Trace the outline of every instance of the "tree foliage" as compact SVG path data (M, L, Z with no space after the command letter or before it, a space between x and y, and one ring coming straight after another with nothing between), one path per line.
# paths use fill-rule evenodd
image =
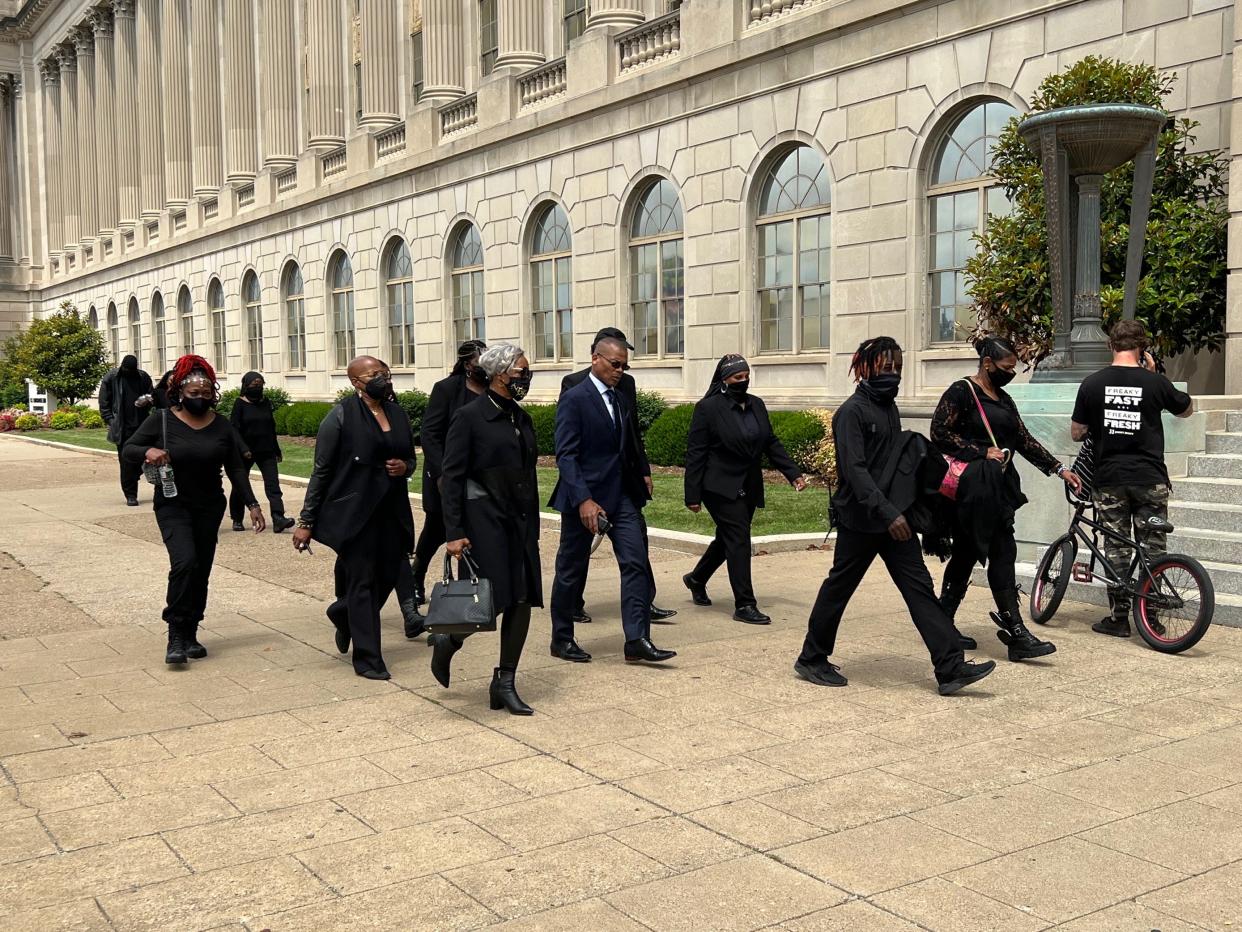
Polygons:
M41 388L72 404L93 394L103 376L111 366L103 335L94 329L71 302L64 301L57 312L47 317L34 319L27 330L10 338L4 345L3 381L32 380Z
M1136 315L1152 332L1155 350L1162 355L1220 347L1225 311L1227 206L1224 199L1226 162L1218 152L1191 152L1197 122L1170 118L1160 136ZM1011 118L993 150L992 173L1004 187L1014 209L1008 216L993 216L978 239L978 252L967 262L966 273L981 331L1004 334L1015 341L1024 362L1034 365L1051 352L1055 335L1042 175L1038 159L1017 134L1021 117ZM1091 56L1044 80L1032 100L1032 112L1091 103L1134 103L1160 108L1173 89L1175 75L1159 73L1154 67ZM1133 174L1132 161L1105 176L1101 192L1102 309L1106 328L1121 317Z

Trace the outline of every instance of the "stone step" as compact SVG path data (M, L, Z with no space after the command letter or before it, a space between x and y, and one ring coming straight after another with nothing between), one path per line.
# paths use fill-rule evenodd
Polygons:
M1206 436L1206 454L1216 454L1242 455L1242 432L1208 432Z
M1230 432L1242 432L1242 411L1230 411L1225 413L1225 422L1226 430Z
M1242 456L1226 454L1205 454L1191 454L1188 459L1188 473L1190 477L1201 477L1224 478L1242 480Z
M1208 572L1218 595L1222 594L1242 596L1242 566L1234 564L1226 564L1207 561L1200 561Z
M1204 477L1174 477L1172 481L1172 495L1180 502L1231 504L1242 505L1242 483L1235 479Z
M1167 548L1169 552L1183 553L1202 561L1210 561L1218 563L1242 565L1242 534L1189 527L1177 527L1176 531L1168 537Z
M1242 534L1242 505L1217 503L1186 502L1179 500L1171 500L1169 504L1169 519L1179 531L1184 527Z

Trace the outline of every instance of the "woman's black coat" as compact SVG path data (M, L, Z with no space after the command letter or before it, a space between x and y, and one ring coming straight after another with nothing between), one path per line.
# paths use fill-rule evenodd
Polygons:
M792 482L801 475L801 470L795 465L774 433L763 400L753 395L747 395L746 402L753 410L759 429L758 438L752 438L744 431L743 416L740 406L724 392L716 392L700 400L695 407L688 437L684 488L686 505L701 504L703 493L707 492L734 501L743 495L757 507L764 507L765 501L761 462L765 452L774 467Z
M517 405L505 405L488 395L461 408L453 418L444 448L442 498L447 541L470 538L472 558L492 585L494 608L499 613L523 600L534 606L543 606L539 542L540 525L536 468L537 450L536 435L529 415ZM486 497L469 497L467 479L488 492Z
M463 373L449 375L433 386L422 421L420 432L423 455L422 494L422 511L434 513L442 511L442 499L438 481L442 474L445 443L452 418L461 407L478 399L480 395L471 391L468 386L468 377Z

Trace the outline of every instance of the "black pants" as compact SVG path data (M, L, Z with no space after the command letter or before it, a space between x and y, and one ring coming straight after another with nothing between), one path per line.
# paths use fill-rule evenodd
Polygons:
M270 513L273 520L283 518L285 514L282 491L279 482L279 465L275 456L251 461L250 467L258 466L264 481L265 494L270 506ZM234 486L229 495L229 510L231 518L235 523L242 520L248 503L244 501L244 496L238 488Z
M863 533L839 527L831 571L820 589L809 620L809 627L800 658L807 663L821 662L834 653L836 636L845 608L877 555L881 558L907 606L913 621L929 651L937 674L949 674L963 659L955 628L939 607L917 536L905 542L894 541L887 533Z
M416 572L410 580L411 585L415 584L420 588L424 588L427 570L440 547L446 542L446 531L441 510L436 509L424 511L424 522L415 547L415 556L417 560ZM402 591L402 583L398 584L399 595L404 599L408 596ZM409 594L413 595L413 588Z
M327 615L338 628L348 627L352 643L352 660L355 672L386 670L381 651L380 610L394 590L401 563L405 561L405 547L399 522L382 504L356 537L338 553L334 570L336 600L327 608Z
M987 575L989 587L994 596L1004 592L1017 590L1015 567L1017 551L1013 524L995 530L990 543L987 562ZM960 530L955 533L952 555L944 571L943 582L944 587L965 589L976 562L977 554L973 543Z
M652 588L645 530L640 508L624 496L615 512L608 515L611 525L608 533L621 573L621 597L622 619L626 640L634 640L649 636L651 594ZM573 612L580 603L585 583L593 535L584 527L576 511L562 513L560 542L556 558L555 575L551 599L552 637L555 642L574 638Z
M121 488L124 496L128 499L137 497L139 481L143 475L143 463L127 463L121 454L125 445L129 440L129 435L123 435L121 440L117 444Z
M705 585L720 566L727 562L728 574L737 608L756 605L751 572L751 525L755 509L753 503L744 497L732 500L704 492L703 503L716 524L716 535L691 574L695 581Z
M168 624L195 625L203 619L221 519L225 509L224 493L196 503L182 489L177 498L158 500L154 513L169 556L170 565L165 606L162 617Z
M580 585L576 594L574 604L579 612L585 609L584 591L587 580L587 570L583 571L580 581ZM650 592L650 603L654 605L657 589L653 569L648 555L646 563L646 574L648 579ZM639 508L639 518L641 525L642 539L644 550L649 554L648 530L642 510Z

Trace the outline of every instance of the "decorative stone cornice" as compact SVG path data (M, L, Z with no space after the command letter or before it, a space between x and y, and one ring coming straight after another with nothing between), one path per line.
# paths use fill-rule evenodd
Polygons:
M94 57L94 29L89 18L73 30L70 35L78 57Z
M136 14L135 8L136 4L136 0L112 0L112 5L115 18L135 19Z
M92 10L90 17L90 24L97 38L114 38L114 24L113 11L111 3L104 3Z
M60 69L62 73L75 72L77 68L77 52L72 42L67 41L56 48L55 53L60 65Z
M39 62L40 71L44 84L49 87L59 85L60 81L60 67L57 59L54 55L46 58Z

